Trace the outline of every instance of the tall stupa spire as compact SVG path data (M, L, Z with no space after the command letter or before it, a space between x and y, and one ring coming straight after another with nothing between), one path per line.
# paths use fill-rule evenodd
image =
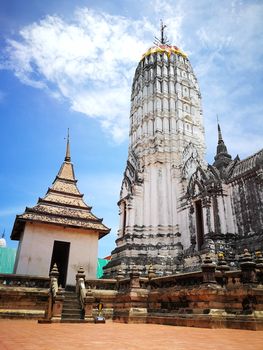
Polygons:
M69 133L69 129L68 127L67 141L66 152L65 161L70 162L71 162L70 151L70 138Z
M204 154L205 148L203 122L201 103L201 96L197 80L187 56L177 47L168 43L165 33L166 26L161 20L160 37L155 38L155 45L147 50L139 62L134 75L131 97L130 128L130 138L128 158L120 193L120 199L118 203L120 210L120 224L116 243L117 247L112 253L112 259L104 270L107 277L115 276L116 272L121 268L126 276L131 272L133 264L144 274L149 263L153 264L155 269L163 273L170 268L169 259L178 255L189 240L189 215L182 210L189 210L188 206L184 208L185 202L184 196L188 182L197 167L204 164ZM154 253L161 250L161 256Z

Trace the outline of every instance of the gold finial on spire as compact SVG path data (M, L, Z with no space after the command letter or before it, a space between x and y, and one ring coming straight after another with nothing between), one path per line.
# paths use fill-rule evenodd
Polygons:
M66 152L65 161L69 162L71 161L70 152L70 144L69 133L69 129L68 127L67 141Z
M164 29L168 26L164 24L163 23L162 18L160 21L160 25L161 37L160 39L156 37L155 38L154 44L158 46L158 45L162 44L160 45L169 45L169 42L166 35L164 33Z

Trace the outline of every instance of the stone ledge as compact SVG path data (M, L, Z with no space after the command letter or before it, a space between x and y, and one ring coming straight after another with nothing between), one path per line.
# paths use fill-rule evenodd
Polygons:
M45 316L45 311L43 310L37 310L19 309L0 309L0 318L19 318L28 319L37 318L41 318Z
M204 328L229 328L236 329L259 330L263 330L263 320L252 317L241 316L239 317L234 316L208 315L198 314L192 315L180 315L148 315L146 323L153 324L157 324L179 326L193 327Z

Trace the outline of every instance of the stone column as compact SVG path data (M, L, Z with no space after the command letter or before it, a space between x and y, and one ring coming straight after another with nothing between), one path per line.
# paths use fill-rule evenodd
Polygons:
M59 272L56 264L55 263L50 273L50 294L49 301L48 314L48 318L53 322L60 322L62 313L64 297L62 288L58 287L58 282Z
M85 272L83 267L79 267L79 268L76 275L76 293L79 293L79 280L81 277L84 281L85 284Z
M52 269L49 274L50 280L50 289L49 294L48 307L47 318L50 319L52 318L53 299L53 295L54 291L56 294L57 290L52 290L58 288L58 278L59 274L57 266L55 263Z
M263 257L261 252L259 251L258 251L254 254L256 254L256 275L258 283L262 285L263 283Z
M255 283L256 281L256 274L255 267L256 269L256 264L252 259L251 255L247 249L244 249L244 253L242 257L241 258L240 266L241 270L241 279L242 283Z
M208 238L211 231L210 210L211 205L211 201L210 197L207 196L203 198L202 203L202 209L203 223L204 239L207 240L207 236ZM207 243L205 242L204 242L205 244ZM208 243L209 245L209 242Z
M222 271L220 272L225 273L227 271L229 271L230 267L228 266L226 261L224 257L224 253L220 252L218 255L218 263L216 269L217 270Z
M149 267L148 272L148 276L149 282L152 278L156 277L155 270L152 265L152 263Z
M123 271L120 267L120 269L118 269L116 278L117 282L117 290L121 289L120 288L120 279L121 281L124 277Z
M224 272L229 271L230 267L227 264L224 257L224 253L220 252L218 255L218 262L216 267L216 271L217 270L221 272L221 281L220 283L222 287L227 284L227 279Z
M206 255L206 256L201 267L203 275L203 283L209 283L216 284L215 274L216 266L211 259L209 255Z
M125 297L126 301L124 304L125 310L127 314L127 323L145 323L147 314L147 306L148 290L140 287L140 275L135 265L130 274L130 287Z
M54 322L60 322L61 320L62 311L63 307L63 303L64 299L63 290L61 287L59 287L55 297L53 300L52 315L51 319L53 323Z
M85 318L85 322L90 323L94 323L93 310L93 304L95 299L92 292L90 287L88 287L88 288L86 291L86 295L84 301Z
M51 279L53 277L54 277L58 278L59 274L59 273L56 263L55 263L52 268L49 275Z
M140 276L139 272L136 267L135 265L132 269L132 272L130 274L130 289L139 288L140 288L139 276Z

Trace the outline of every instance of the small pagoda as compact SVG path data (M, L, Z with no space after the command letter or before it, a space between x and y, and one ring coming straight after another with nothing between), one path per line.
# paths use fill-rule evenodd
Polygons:
M17 215L15 221L11 235L11 240L19 240L19 244L15 266L14 273L27 275L47 277L53 265L56 263L60 274L59 282L63 287L75 284L75 275L81 265L85 270L87 278L96 278L98 244L98 240L108 234L110 229L103 224L101 219L97 218L91 211L92 208L84 202L83 197L78 188L73 165L71 162L69 136L68 134L65 160L64 160L56 177L43 199L39 198L38 203L32 208L26 207L25 211L22 215Z

